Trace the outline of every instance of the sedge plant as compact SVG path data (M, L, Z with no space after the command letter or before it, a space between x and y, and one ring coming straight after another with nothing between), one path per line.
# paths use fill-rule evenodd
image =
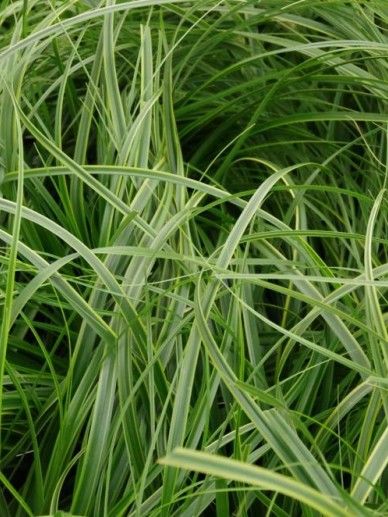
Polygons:
M278 516L362 516L387 514L388 410L388 178L388 10L386 0L193 0L79 0L0 1L0 513L2 517L49 516Z

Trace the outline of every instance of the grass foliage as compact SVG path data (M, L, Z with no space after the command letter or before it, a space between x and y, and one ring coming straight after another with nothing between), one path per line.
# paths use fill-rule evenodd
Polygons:
M117 516L346 516L387 515L388 387L388 218L386 189L388 174L388 8L386 0L222 0L218 1L112 0L3 0L0 4L0 362L1 400L0 515L6 517L41 515Z

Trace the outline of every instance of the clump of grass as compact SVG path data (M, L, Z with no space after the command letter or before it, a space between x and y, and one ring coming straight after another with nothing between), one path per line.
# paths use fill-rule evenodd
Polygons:
M2 3L0 10L0 279L1 329L0 337L1 431L0 512L2 516L56 515L61 511L83 516L304 515L350 516L386 513L388 321L387 286L388 65L387 12L385 0L341 1L232 0L184 2L159 0L51 2L34 0Z

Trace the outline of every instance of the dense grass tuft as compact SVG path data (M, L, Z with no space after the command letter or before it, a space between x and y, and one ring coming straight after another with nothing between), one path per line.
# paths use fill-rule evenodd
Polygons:
M300 516L358 516L387 514L388 410L388 195L388 10L386 0L246 0L194 1L3 0L0 4L0 382L0 517L56 515L61 511L80 516Z

